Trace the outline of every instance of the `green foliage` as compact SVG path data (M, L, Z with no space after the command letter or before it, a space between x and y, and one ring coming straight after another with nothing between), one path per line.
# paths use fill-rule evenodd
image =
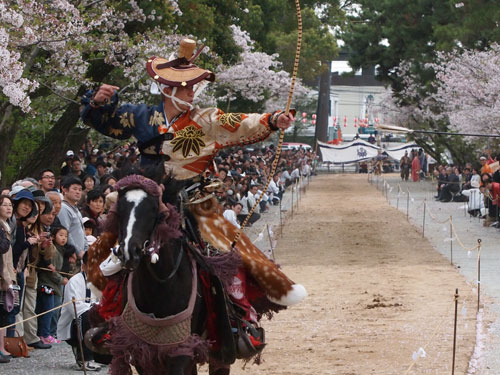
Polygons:
M46 136L52 126L54 119L54 115L60 111L58 104L52 103L52 106L47 106L47 111L36 116L24 115L26 116L18 116L16 122L17 132L10 150L3 180L12 182L18 172L29 158L32 152L37 149L41 143L50 141ZM55 111L50 113L49 109L53 109Z
M251 37L262 50L269 54L278 53L284 69L290 73L292 72L294 63L297 37L297 16L294 1L286 0L249 0L248 12L242 19L242 27L249 32ZM339 53L334 35L329 31L331 27L336 26L336 22L330 23L334 19L330 16L339 11L335 2L325 1L320 2L306 1L301 1L303 26L303 38L299 70L299 77L307 81L313 80L322 73L324 67L319 63L332 60ZM318 7L324 8L322 13L317 13Z

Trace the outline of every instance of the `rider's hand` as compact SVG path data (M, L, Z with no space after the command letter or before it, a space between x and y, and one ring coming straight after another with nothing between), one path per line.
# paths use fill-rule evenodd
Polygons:
M115 91L119 90L119 87L111 85L105 84L103 84L98 90L93 99L96 104L100 104L100 105L109 103L111 98L115 92Z
M292 113L289 113L287 117L285 114L281 114L278 118L277 123L277 127L280 129L284 130L288 128L295 120L295 118Z

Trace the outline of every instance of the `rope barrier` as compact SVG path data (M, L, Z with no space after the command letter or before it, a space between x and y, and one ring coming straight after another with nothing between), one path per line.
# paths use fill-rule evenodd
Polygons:
M66 275L71 277L75 275L75 274L65 272L61 271L53 271L52 269L48 268L41 267L28 264L28 267L31 268L47 271L54 272L58 273L62 275Z
M464 250L468 252L477 250L481 245L477 245L472 247L467 247L460 238L456 230L452 220L450 217L442 221L438 220L437 216L435 216L426 204L426 211L434 222L441 225L443 224L450 223L451 227L450 240L452 241L456 238L457 242ZM398 199L401 193L407 194L411 202L415 204L415 199L412 195L409 190L406 192L403 191L400 183L397 184L398 192ZM384 179L384 186L390 187L392 190L392 186ZM414 208L419 208L425 204L425 200ZM453 234L455 236L453 239Z
M6 326L0 327L0 329L7 329L9 328L33 319L51 312L64 307L65 306L73 303L73 300L72 300L44 312L30 317ZM98 300L95 298L85 298L81 299L75 300L75 302L87 301L92 300Z
M460 239L457 232L456 231L452 221L451 220L451 225L453 233L454 233L458 243L465 251L470 252L468 251L473 251L479 249L480 249L480 244L477 244L476 246L469 248L466 247Z

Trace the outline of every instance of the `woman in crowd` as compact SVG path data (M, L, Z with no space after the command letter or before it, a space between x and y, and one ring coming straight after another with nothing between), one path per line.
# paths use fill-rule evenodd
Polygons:
M82 177L82 181L84 185L84 188L82 192L82 196L78 205L79 207L83 207L85 205L88 192L92 190L96 187L96 178L93 176L88 174Z
M34 195L39 211L36 221L30 226L29 230L30 234L39 238L39 242L31 246L28 256L28 274L27 272L22 311L23 320L35 316L37 293L37 279L38 273L36 268L39 266L46 268L55 252L55 248L50 238L50 233L46 231L41 221L41 217L51 212L53 210L51 200L43 195ZM49 349L51 346L42 342L37 335L38 331L37 322L36 318L24 322L24 337L29 346L39 349ZM33 216L26 221L33 221Z
M101 215L103 214L104 210L105 195L101 191L97 190L92 190L87 194L86 205L82 208L81 212L83 217L87 217L93 220L96 225L92 235L96 237L100 234L101 221L102 221Z
M15 270L12 265L13 263L11 241L10 228L7 222L11 217L13 213L13 205L11 199L6 195L0 195L0 293L13 292L10 290L15 283L16 285L16 275ZM6 333L6 329L0 329L0 363L6 363L10 362L10 353L5 350L4 343L4 337ZM13 307L12 306L0 305L0 327L10 324L8 318L9 310Z
M13 251L13 265L16 270L16 281L20 289L19 296L21 301L23 297L22 292L23 291L25 282L24 273L27 266L29 248L39 242L39 238L35 235L29 233L28 226L29 224L28 219L36 218L38 214L37 206L32 193L24 189L17 193L13 199L14 213L12 220L15 224L13 232L11 232L13 239L13 243L12 247ZM16 319L16 315L20 313L20 306L16 306L9 314L8 319L9 324L13 324ZM7 335L12 338L15 334L15 326L8 329Z

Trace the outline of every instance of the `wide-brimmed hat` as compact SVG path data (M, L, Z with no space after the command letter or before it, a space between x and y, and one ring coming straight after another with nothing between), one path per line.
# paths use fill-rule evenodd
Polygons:
M35 200L33 195L30 191L26 189L21 189L23 190L19 191L13 199L14 210L16 210L19 203L24 199L28 200L32 202L32 209L31 211L24 219L34 216L39 213L38 212L37 205L36 206Z
M51 213L53 208L53 204L51 200L47 197L46 197L44 192L41 190L36 190L32 192L32 194L35 200L36 201L45 203L45 207L43 212L39 214L44 215Z
M180 44L178 55L178 59L170 60L166 58L153 56L146 62L146 69L148 73L157 83L173 87L179 87L192 86L204 80L213 82L215 79L215 74L209 70L203 69L192 63L199 54L203 48L200 48L197 53L193 55L194 50L196 46L196 42L190 39L183 39Z

